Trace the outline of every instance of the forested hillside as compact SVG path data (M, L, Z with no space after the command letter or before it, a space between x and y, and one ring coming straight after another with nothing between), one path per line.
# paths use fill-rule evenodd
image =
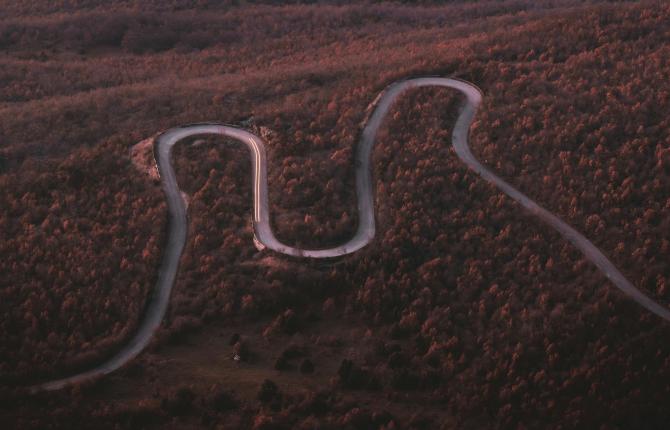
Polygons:
M635 285L664 306L670 306L670 119L670 6L661 2L501 1L394 3L383 2L121 1L10 1L0 7L0 380L0 417L14 428L70 428L85 421L93 428L354 428L664 428L668 422L670 326L626 298L569 243L468 169L451 149L451 131L463 100L457 92L427 88L406 92L386 118L373 155L377 235L367 248L338 260L315 262L257 250L252 242L250 157L241 144L210 136L187 139L174 149L176 177L189 200L189 234L167 316L152 345L127 367L105 379L55 393L27 396L20 387L90 367L122 346L136 328L155 283L166 232L167 216L161 185L132 163L132 145L178 124L212 121L234 124L262 135L267 142L272 223L281 241L303 247L327 247L348 239L357 225L352 155L370 104L389 83L412 75L460 76L480 87L485 95L471 132L471 149L483 163L592 240Z

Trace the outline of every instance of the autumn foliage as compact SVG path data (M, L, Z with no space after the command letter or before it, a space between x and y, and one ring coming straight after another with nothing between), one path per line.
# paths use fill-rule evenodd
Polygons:
M249 154L241 144L213 136L194 136L177 145L173 154L177 178L189 201L189 235L166 318L148 351L112 378L59 393L24 398L15 387L80 370L112 354L133 334L154 284L165 236L166 209L160 186L132 163L129 147L163 129L191 122L220 121L250 129L267 141L272 225L281 241L306 248L337 245L355 232L357 222L353 152L372 100L389 83L411 75L461 76L482 88L485 98L471 130L471 148L480 161L594 241L633 283L664 306L670 306L670 130L670 50L670 6L659 2L503 1L468 2L277 4L270 1L74 1L66 2L9 2L0 21L0 313L0 417L20 428L70 428L85 419L95 428L159 428L212 427L270 429L297 428L664 428L668 421L670 326L626 298L569 243L468 169L450 147L451 131L463 99L458 93L443 89L409 90L393 107L381 129L373 156L377 234L371 245L348 257L325 262L291 259L253 247ZM205 354L219 342L230 357L208 356L209 367L174 371L164 354ZM217 377L221 360L230 360L239 355L238 373L254 372L251 383L235 374ZM234 338L216 331L234 325Z

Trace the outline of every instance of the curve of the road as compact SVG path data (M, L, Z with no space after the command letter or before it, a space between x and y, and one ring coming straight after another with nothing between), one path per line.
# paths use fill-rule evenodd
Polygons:
M71 384L81 382L113 372L138 355L145 347L160 324L166 311L187 234L187 209L177 182L171 160L171 152L174 145L188 136L210 134L224 135L244 143L250 150L252 163L254 240L257 246L292 256L315 258L336 257L355 252L369 243L375 235L375 225L371 171L371 156L376 134L394 101L406 90L419 87L446 87L462 92L466 100L453 128L452 143L457 154L467 166L557 231L575 246L609 278L614 285L646 309L670 322L670 310L655 302L631 284L601 251L579 232L523 194L483 165L474 157L468 145L469 129L483 96L476 86L458 79L434 77L424 77L399 81L386 88L376 100L376 105L362 132L355 156L356 189L359 224L354 236L344 244L329 249L300 249L281 243L271 230L268 204L266 155L263 140L243 129L220 124L195 124L171 129L159 135L155 141L154 151L169 209L168 239L159 270L157 283L148 304L138 330L130 341L111 358L89 370L75 375L29 387L32 392L59 389Z

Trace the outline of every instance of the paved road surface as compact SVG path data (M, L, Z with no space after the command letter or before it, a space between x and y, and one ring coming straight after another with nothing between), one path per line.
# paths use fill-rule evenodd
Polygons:
M219 124L196 124L170 129L157 137L154 148L165 194L168 202L169 216L168 240L159 271L158 280L138 330L130 341L111 358L87 371L72 376L31 387L31 391L53 390L107 374L119 368L139 354L150 341L165 314L176 275L180 256L185 244L187 233L186 206L179 188L171 162L171 150L176 143L188 136L208 134L224 135L244 143L250 150L252 166L253 196L253 224L256 244L260 248L267 248L287 255L312 258L336 257L355 252L369 243L375 235L375 226L371 169L371 155L376 134L394 101L405 91L412 88L434 86L451 88L464 93L466 100L453 129L452 143L458 156L474 171L557 231L574 245L610 279L613 284L642 306L665 320L670 321L670 310L653 301L629 282L599 249L573 228L523 194L478 162L469 149L468 142L469 129L482 98L481 92L475 86L464 81L448 78L426 77L401 81L388 86L377 99L376 106L364 128L356 152L355 165L357 204L359 217L358 229L352 238L342 245L325 249L300 249L281 243L271 230L268 203L266 155L262 139L242 129Z

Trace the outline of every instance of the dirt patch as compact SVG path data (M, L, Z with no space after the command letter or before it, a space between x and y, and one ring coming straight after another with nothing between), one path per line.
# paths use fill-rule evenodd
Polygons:
M141 141L131 147L130 152L132 162L136 169L144 174L146 174L156 182L160 181L160 176L154 156L153 149L156 135L151 137Z

